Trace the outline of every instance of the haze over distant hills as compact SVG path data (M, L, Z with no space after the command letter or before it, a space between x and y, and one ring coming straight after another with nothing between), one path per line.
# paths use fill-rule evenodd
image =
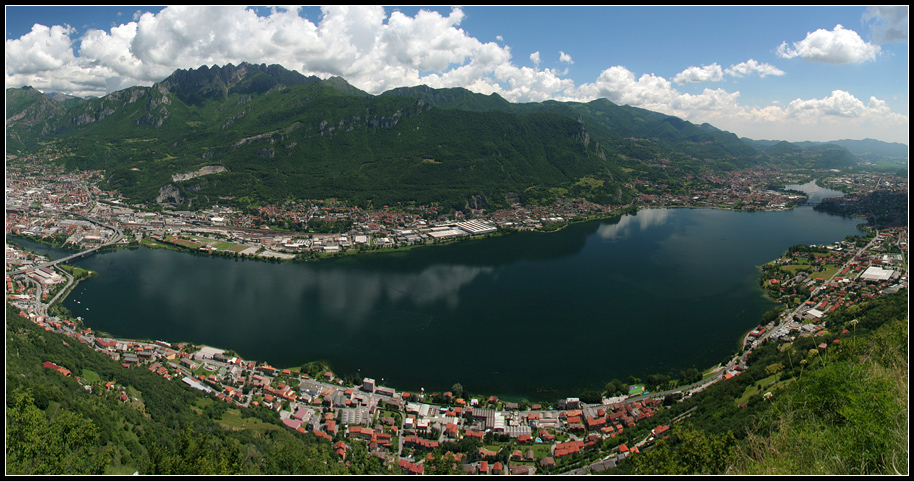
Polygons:
M835 145L846 149L861 160L866 161L895 160L907 162L909 149L907 145L900 143L890 143L868 138L861 140L846 139L823 142L806 141L789 143L799 148L806 149L824 145ZM742 137L742 141L761 149L765 149L785 141L769 140L754 140Z
M707 124L696 125L675 117L600 99L585 103L549 101L514 105L496 94L483 95L461 88L435 89L424 86L394 89L373 97L338 77L322 80L277 66L242 64L179 70L151 87L132 87L95 99L83 99L57 94L47 95L28 87L7 90L7 152L29 152L50 141L67 151L60 161L70 168L107 170L106 183L136 201L173 203L187 207L218 202L253 205L297 198L343 198L362 205L439 202L450 207L506 205L505 194L516 193L523 202L545 202L557 195L570 195L601 203L627 203L633 196L629 180L669 175L653 166L661 159L683 172L707 169L733 170L763 164L818 168L854 168L858 161L851 149L868 156L900 151L894 145L872 141L793 144L743 139ZM205 166L224 166L223 172L179 180Z

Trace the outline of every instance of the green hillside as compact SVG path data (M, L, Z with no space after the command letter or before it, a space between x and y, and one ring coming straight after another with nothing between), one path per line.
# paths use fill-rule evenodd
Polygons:
M54 124L50 119L55 119L65 114L66 108L64 104L54 100L35 89L30 87L24 87L17 89L6 89L6 125L7 153L15 153L35 146L35 139L48 137L55 131Z
M276 414L264 408L246 409L243 414L251 427L239 430L223 420L235 417L232 407L179 382L168 381L144 368L129 369L71 338L45 331L18 315L18 311L8 305L6 313L6 474L219 474L366 474L387 472L378 459L369 456L360 445L353 449L348 466L339 462L328 441L294 431L279 423ZM47 360L72 372L68 378L42 365ZM91 388L91 392L77 381L78 376ZM127 395L127 402L118 399L122 392ZM110 390L103 386L110 381L115 382Z
M671 405L670 416L690 415L672 429L670 437L621 464L618 473L647 474L760 474L777 475L800 474L848 475L855 474L908 474L908 337L907 290L831 313L823 337L799 337L792 343L766 343L750 352L748 369L732 379L720 382L680 403Z
M55 99L28 88L7 90L7 140L9 153L28 153L43 149L56 150L67 169L105 169L105 187L119 190L134 202L161 203L188 209L219 203L243 207L300 198L338 198L362 205L437 202L447 208L464 208L470 198L485 198L490 207L506 206L505 193L516 192L523 202L548 202L560 191L603 204L624 204L634 198L629 179L674 176L706 170L739 170L761 164L781 164L804 168L843 168L853 165L855 158L840 146L825 145L807 149L767 152L707 124L696 125L682 119L601 99L586 103L549 101L514 105L499 96L477 94L461 88L435 89L424 86L395 89L373 97L337 77L324 80L304 76L279 66L242 64L180 70L151 87L131 87L99 98L79 101L55 95ZM221 172L192 178L192 173L210 165ZM662 159L672 166L671 172L660 172L652 166ZM586 177L593 188L579 188Z
M244 65L181 70L153 87L134 87L91 100L54 115L47 121L55 134L22 136L21 143L36 148L41 141L64 151L60 161L71 169L105 169L107 185L140 202L168 202L190 207L216 203L248 205L283 201L292 198L342 198L359 204L440 203L449 207L462 208L470 197L484 196L494 207L503 204L506 192L524 192L561 187L571 192L584 176L604 181L601 187L585 191L592 201L626 203L632 196L623 186L623 172L592 144L588 145L586 128L572 118L548 113L525 114L442 109L414 97L368 96L339 78L323 81L274 67ZM225 172L175 182L171 176L195 171L205 166L225 166Z
M587 130L589 138L600 143L603 155L616 159L632 157L625 153L632 154L638 160L648 160L678 154L679 163L688 164L690 160L707 159L719 162L719 166L730 167L749 167L759 153L756 149L743 143L734 134L722 131L706 124L699 126L675 117L629 106L619 106L606 99L598 99L588 103L547 101L539 103L512 104L495 94L487 95L477 94L461 88L445 89L433 89L426 86L393 89L380 95L420 98L442 108L468 110L487 112L498 111L522 114L537 113L555 113L581 122ZM626 152L630 138L643 139L649 144L644 152Z

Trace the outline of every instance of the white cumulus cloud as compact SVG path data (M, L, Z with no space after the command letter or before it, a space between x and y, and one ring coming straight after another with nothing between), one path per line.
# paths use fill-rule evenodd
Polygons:
M726 74L737 77L743 77L755 74L762 78L763 78L769 75L776 76L781 76L786 74L784 72L770 64L758 62L753 59L749 59L748 61L740 63L741 64L731 65L725 72Z
M804 115L810 114L815 116L828 115L833 115L845 117L859 117L865 111L866 107L861 101L846 91L840 90L835 90L827 97L820 99L797 99L791 102L786 109L789 116Z
M678 84L708 82L708 81L715 82L723 80L723 70L717 63L700 67L691 66L673 77L673 81Z
M753 131L758 124L783 129L784 124L813 125L822 118L856 127L867 124L877 131L887 128L907 132L907 117L891 111L885 100L870 98L866 103L839 89L820 99L783 99L781 104L750 106L740 104L740 92L717 88L691 94L678 91L674 85L756 76L779 76L785 73L771 65L751 59L724 69L718 63L685 69L670 80L652 73L635 73L620 65L605 68L595 80L577 85L566 75L571 56L559 50L559 61L566 70L542 68L539 50L529 55L533 67L520 67L512 61L512 49L501 40L483 43L460 27L466 16L460 7L444 13L422 10L412 16L378 6L324 6L317 22L300 17L298 7L274 7L266 17L240 6L170 6L155 14L136 12L131 21L106 30L91 29L79 36L73 27L35 25L27 35L6 41L6 87L28 86L83 96L98 96L134 85L149 85L167 78L174 70L243 62L278 64L306 75L341 76L357 87L375 95L395 87L426 84L434 88L463 87L482 94L497 93L511 102L564 101L589 101L603 96L611 101L674 115L697 123L709 122L723 129ZM839 26L832 31L819 30L790 46L783 44L779 55L839 63L867 61L878 55L879 47L862 41L857 33ZM887 39L900 37L899 25L906 25L907 11L873 8L863 17ZM871 130L845 136L878 136Z
M794 42L792 47L788 47L787 42L783 42L777 49L777 54L783 58L801 57L806 60L836 64L859 63L875 60L880 51L880 46L865 42L855 31L843 28L839 23L832 31L821 29L807 34L806 38L798 42Z
M786 74L779 69L767 63L760 63L753 59L749 59L748 61L733 65L726 69L722 69L722 67L716 63L699 67L692 66L684 70L673 77L673 82L679 84L723 81L726 75L740 78L752 75L757 75L762 78L769 75L778 76Z
M35 23L30 32L17 39L5 40L7 74L11 71L20 74L29 74L59 69L66 65L75 61L71 45L73 41L70 36L76 30L69 26L57 26L49 27Z

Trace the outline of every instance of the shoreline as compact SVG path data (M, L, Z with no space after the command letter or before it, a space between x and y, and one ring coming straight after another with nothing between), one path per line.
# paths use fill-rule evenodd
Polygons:
M361 252L364 253L380 253L401 251L406 252L414 248L435 246L436 245L449 245L467 241L475 241L502 236L521 231L510 231L491 236L483 236L476 238L469 237L464 239L450 241L438 244L422 244L407 246L405 248L395 249L390 248L373 251ZM634 210L634 214L643 209L663 209L680 208L699 209L728 210L739 211L735 209L722 209L718 207L710 206L661 206L635 205L624 208L627 210ZM560 228L547 231L540 231L544 233L556 232L576 223L583 223L616 217L620 217L631 212L617 212L619 211L603 216L596 216L575 221L569 221L564 223ZM164 248L179 252L196 253L191 249L183 248L176 246L167 245L161 242L156 241L157 247L145 246L151 248ZM522 395L506 395L501 399L550 402L545 398L534 398ZM752 328L749 328L747 331L736 339L737 345L736 352L739 352ZM325 257L324 259L344 258L348 256L347 254ZM328 361L315 360L307 362L324 362L332 372L333 368ZM144 245L140 244L138 245L122 246L115 246L115 248L124 247L140 247ZM249 259L254 260L270 260L268 259L242 257L243 260ZM232 349L223 349L213 346L207 346L217 350L228 351ZM285 368L298 370L301 366L285 367ZM764 296L770 300L774 300L765 292ZM69 291L71 292L78 282L75 282ZM57 301L58 304L64 300L65 296ZM349 255L358 255L357 251ZM30 239L23 237L21 238L31 241ZM782 305L775 302L776 306ZM534 230L531 232L536 232L539 230ZM254 361L259 363L264 361ZM228 258L233 256L224 256ZM48 246L56 248L56 246Z
M204 343L197 343L190 341L172 341L161 339L156 340L150 339L131 339L116 337L104 331L95 331L105 337L120 342L135 342L154 343L158 341L167 342L173 346L181 344L189 344L197 347L196 354L205 351L209 351L222 353L231 352L243 362L253 362L257 365L270 364L265 361L261 360L243 358L236 350L229 348L223 348ZM487 392L487 393L474 393L480 397L494 396L502 401L513 402L544 403L552 403L565 399L566 395L555 398L543 397L539 398L523 395ZM337 373L330 361L322 359L314 359L295 366L273 366L276 370L281 371L287 369L293 373L300 372L303 366L314 363L321 363L331 372L337 380L342 379ZM711 382L721 371L725 371L726 367L722 361L718 363L700 370L702 372L710 372L708 376L703 378L699 383ZM736 355L734 359L738 358L745 345L746 339L754 327L750 327L746 332L737 338L738 343L735 350ZM388 386L399 392L413 392L419 389L404 391L398 387ZM763 297L772 299L763 288ZM674 389L686 388L690 385L684 385ZM429 390L427 394L438 392L437 390ZM578 391L590 389L582 386ZM776 303L774 309L784 304ZM641 396L651 397L650 393ZM348 376L353 373L347 373L342 376ZM70 290L76 286L77 280ZM57 301L62 302L63 298Z

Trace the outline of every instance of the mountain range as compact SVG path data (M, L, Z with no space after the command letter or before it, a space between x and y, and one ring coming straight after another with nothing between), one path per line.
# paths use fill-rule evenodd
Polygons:
M58 94L46 95L30 87L7 89L7 154L23 154L50 146L62 154L59 161L71 169L105 169L107 185L138 202L159 202L190 208L213 203L255 205L305 198L340 198L365 206L405 203L439 203L449 208L504 206L514 196L526 203L544 203L559 195L570 195L601 203L627 203L635 194L628 184L633 178L671 176L650 166L663 158L679 173L711 168L729 170L779 163L801 167L853 168L858 160L849 149L837 143L812 145L743 139L707 124L698 125L672 116L598 99L588 103L549 101L514 105L496 94L483 95L461 88L432 89L426 86L397 88L374 97L338 77L322 80L272 65L239 64L180 70L150 87L132 87L90 100Z

